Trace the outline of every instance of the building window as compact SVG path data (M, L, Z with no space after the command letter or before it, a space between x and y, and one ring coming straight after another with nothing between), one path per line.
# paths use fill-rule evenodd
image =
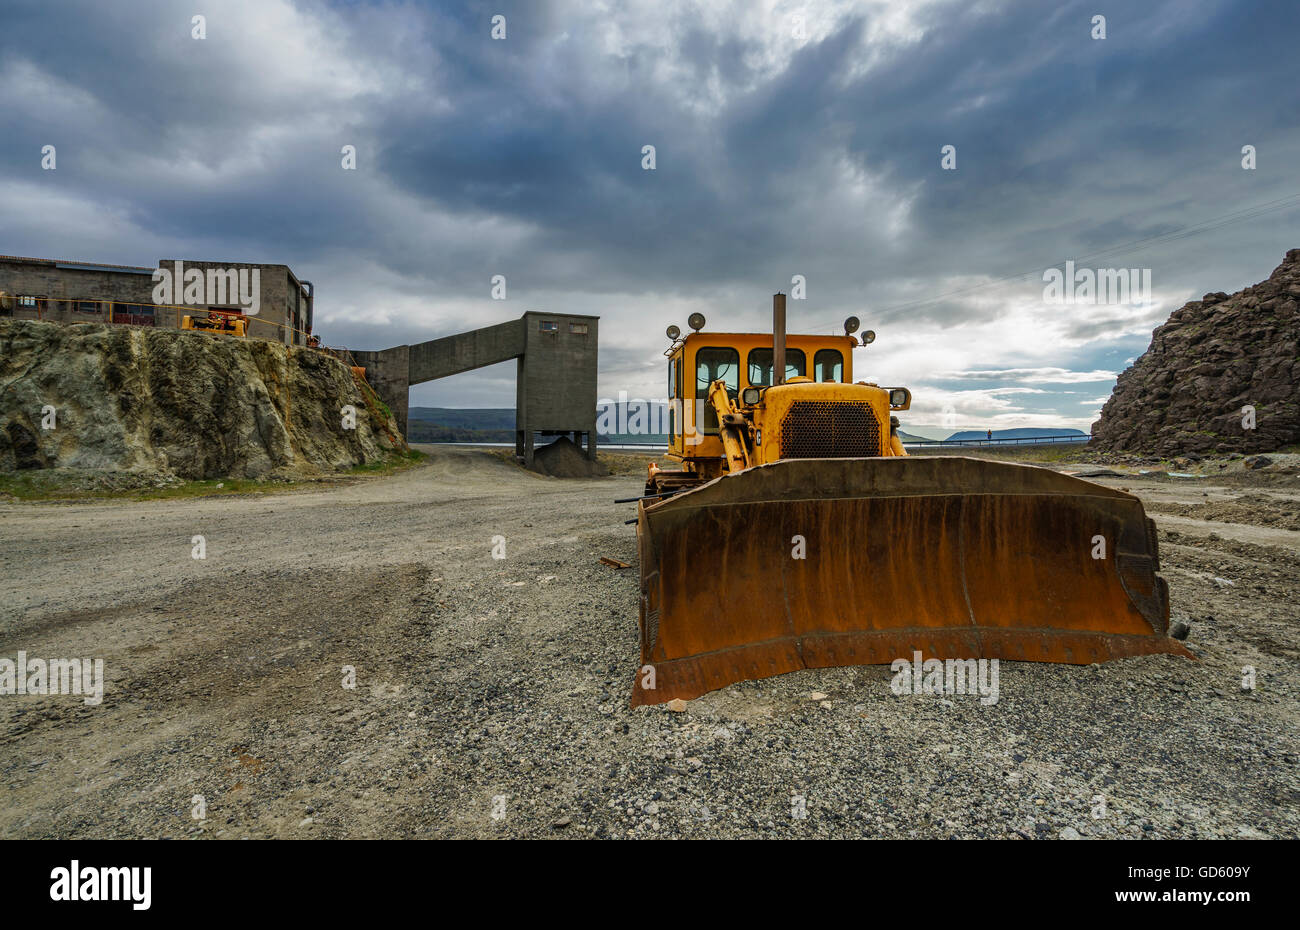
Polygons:
M153 306L135 304L115 303L112 307L112 314L111 318L113 323L142 326L156 326L155 310Z
M582 323L569 323L569 331L571 334L582 335L588 335L588 324Z
M539 321L539 331L545 333L558 333L558 323L555 321Z
M35 309L37 305L37 299L33 296L18 296L18 307L25 308Z
M99 313L99 305L97 301L79 300L74 303L74 309L83 313Z

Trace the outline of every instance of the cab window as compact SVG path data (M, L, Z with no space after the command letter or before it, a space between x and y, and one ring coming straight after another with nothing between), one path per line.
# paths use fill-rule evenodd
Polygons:
M821 382L840 382L843 377L843 356L838 350L830 349L821 349L814 356L814 380Z
M770 348L755 348L748 353L748 381L751 386L770 386L772 382L772 374L774 362L774 350ZM798 376L804 376L806 371L806 355L801 349L786 347L786 380Z
M739 354L736 349L727 347L702 347L696 352L697 382L696 391L697 409L704 410L702 431L706 434L717 434L719 426L716 413L707 402L708 390L711 383L720 379L724 381L729 395L734 398L738 396L739 388Z
M676 433L675 401L678 396L677 384L678 378L679 359L675 357L669 361L669 379L668 392L669 402L667 406L670 441L675 441Z

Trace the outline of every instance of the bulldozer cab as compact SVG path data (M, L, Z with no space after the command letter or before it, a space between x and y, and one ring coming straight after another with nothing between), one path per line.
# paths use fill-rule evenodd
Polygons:
M668 457L681 461L721 459L724 454L717 411L708 399L711 384L723 380L728 397L740 404L747 388L767 388L774 384L774 340L772 334L693 332L677 341L669 350L669 432ZM832 336L792 335L786 337L785 377L781 381L798 383L795 379L849 384L852 380L852 350L859 342L851 335Z

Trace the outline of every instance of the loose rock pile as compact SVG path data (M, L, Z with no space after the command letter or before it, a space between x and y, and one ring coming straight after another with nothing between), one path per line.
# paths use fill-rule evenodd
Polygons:
M1216 291L1184 305L1153 333L1151 346L1120 378L1092 431L1093 447L1168 456L1189 453L1223 452L1266 453L1300 441L1300 249L1292 249L1267 280L1231 295ZM1245 406L1254 407L1253 429L1242 425L1250 422Z
M603 465L588 458L583 450L566 437L562 436L548 445L537 450L534 459L534 470L551 477L570 478L600 477L609 474L609 470Z

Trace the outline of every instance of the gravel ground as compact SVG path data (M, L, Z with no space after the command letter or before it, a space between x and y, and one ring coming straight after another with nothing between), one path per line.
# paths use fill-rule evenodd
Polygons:
M599 556L636 563L631 507L611 502L639 491L637 476L565 481L533 476L484 452L439 449L428 467L335 488L268 495L128 503L0 504L0 656L103 657L108 688L100 706L75 697L0 696L0 837L1008 837L1295 837L1299 834L1300 532L1287 528L1300 494L1294 480L1273 477L1266 491L1237 482L1100 479L1152 500L1176 617L1189 621L1197 663L1162 655L1084 667L1002 662L999 702L987 707L975 696L894 696L887 666L808 671L714 691L676 713L662 706L628 709L637 651L637 569L611 570ZM190 557L195 534L206 537L207 559ZM1257 689L1242 690L1243 666L1257 669ZM493 559L494 536L505 537L505 559ZM355 668L355 688L344 687L344 666Z
M1251 525L1274 526L1294 531L1300 530L1300 500L1281 495L1267 494L1246 494L1234 498L1209 500L1207 491L1205 502L1191 504L1159 501L1151 503L1147 509L1158 513L1188 516L1204 521L1238 523Z

